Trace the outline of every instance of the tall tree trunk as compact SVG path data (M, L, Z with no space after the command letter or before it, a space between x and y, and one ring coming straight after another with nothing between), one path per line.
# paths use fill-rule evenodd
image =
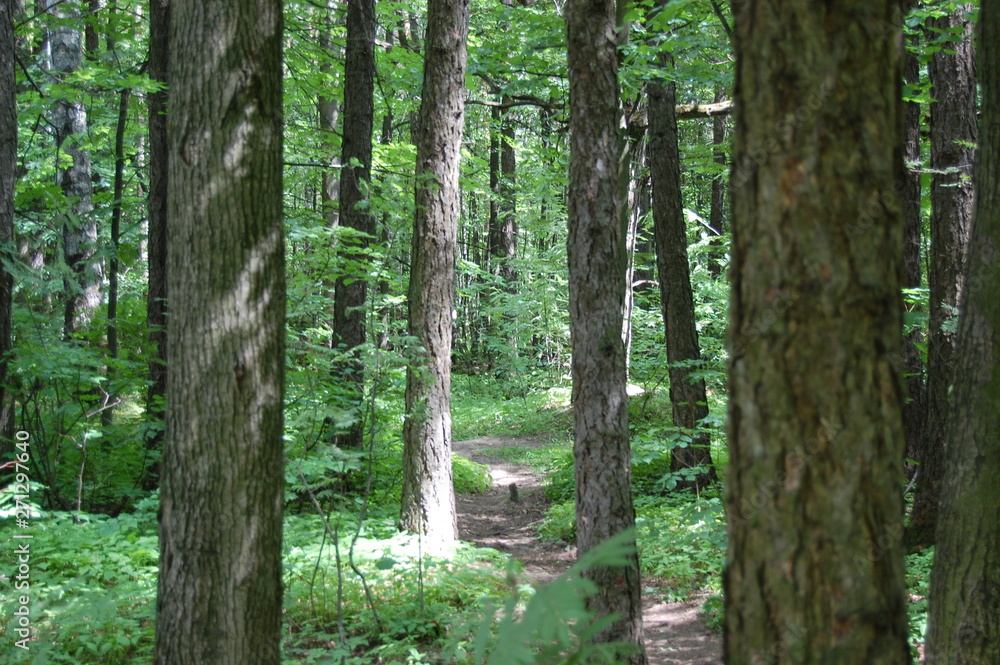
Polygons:
M700 355L687 250L687 236L680 184L680 158L675 110L675 83L652 82L647 85L649 103L650 171L652 184L654 232L667 357L669 363L670 395L674 425L690 432L697 429L700 421L708 415L705 380L691 380L691 374L697 367L679 364L700 361ZM673 447L671 466L673 471L697 467L708 467L706 471L684 485L703 486L715 478L709 447L710 441L705 432L693 435L689 445ZM667 58L661 56L661 65L665 67L671 64Z
M903 222L899 194L903 175L900 40L901 21L897 0L830 3L807 0L751 0L734 4L736 64L730 336L729 468L726 503L729 537L725 587L724 657L727 664L901 665L910 663L902 538L903 385L896 361L901 352L902 301L900 292Z
M102 264L97 256L97 221L93 214L91 170L90 154L80 144L87 131L87 115L84 100L58 100L51 115L57 149L68 157L70 165L57 172L57 181L69 202L69 213L63 227L63 247L65 260L72 276L66 279L66 295L64 315L64 332L67 339L88 323L101 303ZM69 6L49 2L50 10L57 22L50 32L51 63L56 79L61 80L78 69L83 63L83 31L74 25L80 20L79 12Z
M907 165L902 196L905 225L904 235L903 288L917 288L921 286L922 277L921 262L922 229L921 208L921 174L918 166L921 160L921 111L919 102L905 103L904 156ZM924 365L921 353L917 346L921 332L915 329L904 341L903 352L903 368L909 401L904 408L904 430L906 445L906 458L918 459L927 406L924 384ZM905 49L904 54L904 80L909 86L919 85L920 69L916 55Z
M374 220L366 201L366 191L371 179L374 101L374 80L375 0L348 0L347 33L345 60L344 117L340 186L340 225L358 232L357 237L344 242L344 253L351 270L350 274L338 276L335 285L333 332L335 348L341 346L351 354L342 376L344 387L356 409L357 418L348 431L337 437L337 444L342 447L359 448L363 445L364 423L362 404L364 393L364 366L361 356L361 348L366 341L366 307L368 286L367 267L367 249L374 230Z
M710 273L717 278L722 272L722 260L725 248L721 235L726 232L725 202L726 198L727 178L722 172L712 179L709 223L714 233L711 239L711 243L714 249L710 258L709 269ZM724 148L726 133L727 115L717 115L712 118L713 152L713 161L722 169L726 166L727 156ZM725 91L720 85L716 90L714 98L715 103L725 101Z
M154 663L161 665L199 663L279 665L280 661L283 426L285 296L282 209L282 9L280 0L173 0L170 37L169 203L170 218L168 288L173 303L169 320L167 435L162 470L160 522L160 566Z
M500 204L497 242L493 249L499 264L498 273L502 278L508 291L513 292L516 273L512 262L516 256L517 238L516 211L516 164L515 129L511 111L509 107L502 113L501 130L500 163L500 181L499 186ZM510 98L505 96L501 101L510 103Z
M426 535L426 546L433 550L443 550L456 539L457 529L451 466L451 425L450 402L453 290L457 225L459 213L459 163L463 128L469 6L468 0L429 0L422 95L418 121L415 212L409 292L409 332L422 346L407 371L401 523L405 530Z
M625 289L625 245L621 178L623 141L619 129L618 61L616 43L608 37L615 34L615 9L613 1L568 0L565 7L570 93L570 158L568 204L568 251L570 321L573 349L572 360L577 531L577 550L583 554L615 535L634 526L635 518L631 491L625 353L622 337L622 318ZM589 603L599 616L618 614L618 618L596 637L601 641L622 641L636 643L640 650L628 660L634 665L644 665L647 661L642 640L641 583L636 555L625 568L594 568L586 573L598 589Z
M158 487L164 436L164 413L167 385L167 281L168 177L167 110L168 92L166 87L148 94L149 157L150 177L148 200L148 229L147 242L148 264L148 283L146 307L148 338L152 351L149 363L150 384L148 389L146 407L149 429L145 445L147 462L141 485L144 490L151 491ZM169 59L168 44L170 24L171 0L150 0L149 35L150 45L148 71L151 80L166 85Z
M340 189L338 165L335 156L335 138L340 109L339 99L321 94L317 101L318 119L322 142L329 156L327 167L322 171L321 192L321 208L328 227L333 228L339 224L340 206L338 199ZM333 62L343 58L340 48L335 45L331 35L336 8L331 0L326 1L327 12L323 18L324 23L319 38L324 58L319 68L321 72L328 75L333 68Z
M119 91L119 109L115 141L115 168L113 188L111 231L111 256L109 260L109 281L107 314L108 324L107 331L108 359L114 362L119 356L117 309L118 304L120 229L123 210L124 170L125 165L124 144L129 102L131 91L127 88ZM115 394L117 390L115 386L115 369L110 363L107 372L107 404L101 414L102 424L105 428L111 425L113 419Z
M1000 473L1000 383L1000 271L996 270L1000 255L1000 7L995 0L981 0L978 43L982 96L982 131L975 177L977 196L969 253L968 271L959 327L955 378L944 467L928 616L927 665L993 665L1000 662L1000 486L997 482Z
M970 177L978 138L976 110L976 77L972 38L973 24L967 17L972 5L960 5L950 14L932 21L932 27L948 33L958 31L962 39L933 54L929 68L934 101L931 105L931 165L934 170L931 187L932 213L931 221L930 300L927 375L927 409L921 453L918 460L921 464L906 541L909 548L925 546L933 543L944 463L944 447L949 409L948 393L954 377L956 331L954 325L962 297L964 271L974 200L974 188Z
M7 248L13 243L14 237L13 223L17 157L17 134L15 52L15 41L13 27L16 11L14 2L0 2L0 247ZM12 316L13 276L5 267L10 256L0 263L0 461L6 461L6 454L12 452L13 423L13 399L7 385L12 336Z

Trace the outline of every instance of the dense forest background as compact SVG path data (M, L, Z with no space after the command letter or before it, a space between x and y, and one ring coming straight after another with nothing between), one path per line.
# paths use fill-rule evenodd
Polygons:
M216 662L572 662L571 657L646 663L646 655L602 651L603 641L641 642L640 593L672 601L696 599L709 629L725 633L727 663L900 663L928 655L933 663L997 663L997 592L940 593L940 622L968 652L958 661L943 631L925 648L931 569L943 581L949 564L996 585L998 525L984 526L970 556L934 559L936 537L961 549L962 537L940 526L998 514L997 491L959 474L995 463L998 445L978 419L956 377L996 371L995 339L957 372L960 311L995 294L996 255L969 259L976 195L996 241L997 193L983 197L972 180L978 147L993 141L980 183L996 173L998 27L981 19L989 2L845 3L816 28L817 3L779 3L676 0L627 3L517 2L255 0L231 15L214 2L102 0L2 3L3 121L0 313L0 541L7 562L30 515L30 602L7 572L0 628L13 645L21 606L30 607L30 639L8 662L203 662L209 650L170 651L169 641L204 642L218 603L254 580L246 614L249 655ZM495 455L545 475L546 516L536 525L541 539L579 546L581 564L546 588L529 585L511 556L456 542L455 493L483 493L492 486L488 467L451 452L452 443L481 437L499 440ZM871 28L852 61L857 96L822 72L823 51L808 33L853 35L853 11ZM855 194L815 184L840 181L883 188L870 206L853 211L842 248L809 225ZM784 428L740 429L774 404L772 390L808 396L844 382L844 409L797 401ZM767 271L802 260L803 283L850 272L855 296L832 296ZM208 128L216 119L245 133L247 157L219 151L214 171L200 160L215 150ZM851 333L878 350L864 379L837 368ZM835 524L813 514L838 504L841 489L852 509L842 523L864 543L825 537ZM192 551L214 550L240 570L214 588L215 560L181 564ZM197 540L247 516L245 541ZM877 406L885 427L830 418L861 413L857 401ZM810 132L833 139L811 159L797 140ZM803 473L810 468L813 495L783 499ZM202 64L230 61L237 75L201 76ZM855 570L841 589L816 571ZM207 590L184 605L185 573ZM772 181L767 166L777 153L792 155ZM202 94L246 88L223 105ZM789 343L812 322L830 332ZM979 442L962 458L947 437ZM767 208L767 193L781 191L786 208ZM595 73L603 65L617 77L604 89ZM815 76L794 69L800 52ZM798 209L795 190L816 198ZM781 533L810 534L787 546ZM814 612L823 593L837 602Z

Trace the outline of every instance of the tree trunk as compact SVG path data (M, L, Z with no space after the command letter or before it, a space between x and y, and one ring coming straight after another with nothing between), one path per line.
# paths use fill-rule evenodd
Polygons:
M896 360L901 353L902 301L900 291L903 227L900 194L903 175L900 41L900 17L896 0L871 0L866 3L829 3L806 0L751 0L735 4L736 104L733 186L729 433L730 460L726 500L729 540L725 587L724 657L727 665L858 665L901 665L910 663L902 538L903 385Z
M959 5L954 12L931 22L934 28L950 32L958 31L962 39L933 54L929 69L934 101L931 105L931 165L934 171L931 188L932 212L931 222L930 299L927 375L927 409L921 453L918 459L921 465L906 540L909 549L933 544L944 462L944 447L949 409L949 390L954 377L955 339L954 321L961 303L965 262L974 200L973 186L970 178L978 135L976 111L976 78L972 38L973 24L966 17L972 5Z
M371 178L374 101L374 76L375 0L348 0L347 35L345 58L344 123L339 197L340 203L340 224L357 232L356 237L346 240L342 246L350 273L339 275L335 284L333 336L334 347L350 351L350 358L342 375L342 384L356 409L356 420L349 430L336 438L340 447L359 448L363 446L364 422L362 404L364 393L364 366L361 356L361 347L366 342L367 250L374 228L374 221L366 201L366 190Z
M335 141L337 125L340 112L340 105L337 98L320 95L317 101L318 118L321 140L329 155L329 161L326 168L322 171L321 192L321 206L323 215L329 228L335 228L339 224L340 206L338 199L340 190L340 174L335 156ZM325 56L319 67L321 72L328 75L333 68L333 62L343 59L344 55L332 39L332 28L337 6L330 0L324 3L327 8L326 14L323 18L324 23L319 38L320 46Z
M170 216L168 290L173 303L169 319L167 435L162 470L160 528L160 560L155 657L156 664L209 663L251 665L280 663L282 506L283 502L283 393L285 297L282 210L282 17L280 0L173 0L170 37L169 202Z
M409 292L409 333L421 343L407 372L401 524L409 532L425 534L425 546L433 551L447 548L457 536L457 529L451 466L451 425L450 402L453 291L457 223L459 214L459 164L463 127L469 8L468 0L429 0L422 95L418 120L415 213Z
M107 315L107 347L109 360L114 361L119 357L117 306L118 306L120 229L123 210L124 170L125 165L124 144L131 90L126 88L119 92L119 110L116 128L115 149L115 171L114 175L111 228L111 256L109 260L109 281ZM116 396L117 389L115 385L115 368L110 362L107 371L107 401L101 414L102 427L107 427L112 424L114 409L113 403Z
M7 248L13 243L14 237L13 223L17 157L17 133L15 51L15 41L13 27L16 11L14 2L1 2L0 7L0 246ZM7 385L12 336L12 317L13 275L6 269L6 260L0 263L0 461L6 461L6 454L12 452L13 421L13 399Z
M927 665L994 665L1000 661L1000 486L997 482L1000 473L1000 378L1000 271L996 270L1000 254L1000 64L1000 8L995 0L983 0L980 8L979 59L983 105L982 131L975 177L977 196L969 253L967 278L958 335L958 353L943 477L928 619Z
M708 471L697 476L692 484L702 486L714 479L708 437L705 433L694 434L701 420L708 415L706 388L704 380L691 381L690 374L698 367L678 365L700 361L700 356L687 250L687 237L680 183L680 159L675 112L675 83L650 82L647 87L649 100L650 168L653 192L653 217L662 311L670 381L670 395L674 425L692 434L692 441L685 447L678 446L672 449L671 469L676 472L686 468L707 467ZM668 62L664 57L660 63L666 67Z
M921 286L922 277L921 262L922 229L921 208L921 176L918 166L921 160L921 111L919 102L906 102L905 107L904 158L907 164L903 194L904 229L903 288L917 288ZM920 351L917 346L921 332L915 329L904 341L903 352L903 368L908 397L904 410L904 428L907 458L916 460L919 456L920 444L927 407L924 383L924 365ZM910 85L919 85L920 68L916 55L904 50L904 81Z
M578 553L585 553L611 537L634 526L635 518L632 500L625 357L622 333L626 262L621 178L623 139L619 130L619 106L617 46L612 38L616 25L613 1L570 0L565 4L570 94L570 176L568 196L568 258L573 390L577 533ZM600 617L616 613L619 617L596 637L601 641L622 641L636 643L640 650L627 661L633 665L643 665L647 662L642 640L641 588L637 557L633 555L631 565L623 568L594 568L585 573L598 588L589 605Z
M722 240L722 235L726 230L725 204L727 184L726 177L723 173L718 173L712 180L709 224L714 232L711 242L714 249L710 258L709 271L715 277L722 275L723 265L723 256L726 250L725 245ZM713 138L713 161L722 169L726 166L727 156L724 148L726 133L727 116L723 115L717 115L712 118ZM714 101L718 103L725 101L725 91L721 86L716 89Z
M145 445L147 462L141 485L144 490L151 491L158 487L164 436L164 412L167 384L167 252L168 204L167 200L168 178L167 110L168 92L165 88L148 94L150 187L148 197L149 215L147 240L148 264L147 316L148 339L152 350L149 363L150 383L147 394L148 433ZM165 85L169 61L168 44L170 24L170 0L150 0L149 35L150 44L148 72L151 80Z
M97 255L97 222L93 212L90 154L78 144L87 133L87 114L84 100L63 99L57 102L52 112L51 119L57 149L68 157L70 165L57 172L57 181L69 203L69 212L63 227L63 247L65 260L72 276L66 278L66 295L64 315L64 333L67 340L88 323L101 303L102 264ZM83 32L72 24L80 20L79 12L64 5L52 4L50 11L59 23L50 31L51 63L56 79L61 80L78 69L83 63Z
M516 255L517 237L516 214L516 158L514 125L511 110L507 108L502 115L500 157L500 179L499 186L500 204L497 242L493 248L499 264L498 273L502 278L508 291L513 292L516 273L512 263ZM504 101L509 102L509 98L504 97Z

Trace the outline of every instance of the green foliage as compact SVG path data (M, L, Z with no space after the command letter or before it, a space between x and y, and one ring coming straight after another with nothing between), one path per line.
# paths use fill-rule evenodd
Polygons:
M493 484L489 466L474 462L460 455L452 455L453 482L456 493L470 494L483 493L492 488Z
M906 556L906 572L909 601L909 639L911 647L911 652L915 660L918 658L918 650L923 645L927 624L928 601L934 557L933 547Z
M31 542L30 599L33 634L28 651L9 647L9 663L127 663L150 662L152 658L158 550L156 531L155 501L146 500L138 505L136 512L113 519L84 514L74 516L61 512L43 512L30 522ZM4 520L0 525L0 543L8 552L24 541L14 541L14 520ZM0 632L13 636L11 613L4 613L0 618ZM2 578L4 596L10 598L25 591L14 591L12 578Z
M574 542L576 534L576 524L575 501L564 502L552 504L548 510L545 518L539 526L539 533L542 538L551 541Z
M494 551L461 546L451 558L420 557L420 542L417 536L396 533L391 523L367 522L355 539L356 518L349 515L334 514L327 517L335 534L339 534L339 550L324 533L323 525L314 514L286 518L285 549L285 617L290 633L285 645L286 658L293 662L327 662L330 657L350 663L366 663L378 658L406 662L413 652L425 652L441 642L452 627L462 622L463 613L476 611L484 597L496 597L506 592L506 558Z
M521 595L517 590L510 594L499 614L494 602L488 602L477 620L458 630L446 654L446 661L486 665L566 665L578 663L617 663L619 657L633 652L634 645L615 643L594 644L593 640L615 617L596 619L586 606L586 600L597 588L582 575L591 567L629 566L628 555L634 549L628 542L635 534L625 531L585 554L572 568L551 583L536 590L526 605L521 606Z

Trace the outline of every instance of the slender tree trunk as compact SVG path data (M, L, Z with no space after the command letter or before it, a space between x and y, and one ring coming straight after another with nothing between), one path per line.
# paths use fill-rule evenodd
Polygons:
M322 173L321 192L321 202L322 212L329 228L339 225L340 207L338 199L340 188L340 171L335 156L335 138L340 109L338 98L320 95L317 101L318 118L322 141L329 155L329 163ZM329 0L326 2L327 12L323 19L324 23L320 36L319 41L325 57L319 68L322 73L327 74L333 69L333 62L342 59L343 55L332 39L331 30L336 6Z
M282 9L280 0L173 0L170 37L169 196L169 292L174 303L169 318L167 435L162 470L160 522L160 567L154 664L160 665L199 664L279 665L280 661L283 473L282 415L285 326L285 298L282 205Z
M123 89L119 94L119 109L115 142L115 167L113 191L111 230L111 244L112 252L109 261L109 281L107 314L108 324L107 333L108 357L112 362L118 359L119 353L117 316L119 267L118 253L120 245L120 230L123 208L124 174L125 159L124 152L124 143L128 114L129 99L131 95L129 89ZM108 402L101 414L102 424L105 428L112 423L114 410L112 404L116 394L114 366L109 365L107 372Z
M508 291L513 292L517 275L512 262L516 258L517 237L516 212L516 166L515 129L511 111L508 107L502 115L501 128L500 169L500 181L499 186L500 204L497 242L494 251L499 263L498 273L502 278ZM510 102L510 97L504 97L501 101Z
M1000 393L1000 275L997 266L1000 261L1000 7L995 0L981 0L978 45L983 107L981 139L975 177L977 196L970 246L966 287L959 326L955 381L944 466L928 618L927 665L993 665L1000 662L1000 486L997 482L1000 473Z
M141 484L144 490L151 491L158 487L164 436L164 413L167 385L167 283L168 175L167 110L168 92L165 88L148 94L150 180L148 198L148 229L147 242L148 264L148 285L146 306L148 337L152 351L149 363L150 384L147 393L148 435L145 443L147 463ZM170 0L150 0L150 47L148 71L151 80L166 85L169 59L168 44L171 8Z
M14 55L15 43L13 27L16 11L14 2L0 2L0 247L7 248L14 242L14 198L16 177L17 151L16 78ZM0 461L6 461L6 455L13 451L12 442L13 432L13 398L7 385L12 336L12 319L13 275L6 270L7 260L14 257L6 257L0 264Z
M730 331L729 464L726 503L729 537L725 590L724 658L727 665L904 665L910 662L902 537L903 385L896 360L901 353L902 301L900 291L903 227L900 193L903 174L900 33L901 20L897 0L830 3L807 0L750 0L734 4L736 64Z
M920 103L908 101L905 105L904 158L907 164L903 194L904 229L903 284L904 288L916 288L921 286L922 277L921 262L922 229L921 208L921 176L918 166L921 160L921 117ZM906 457L914 460L919 457L920 444L927 407L924 380L925 367L917 344L921 333L915 329L904 341L903 352L903 367L908 396L908 401L904 409L904 429L906 444ZM904 54L904 80L909 85L919 85L920 69L916 55L906 50Z
M930 300L927 374L927 412L921 453L918 460L921 464L907 536L907 546L911 548L933 544L944 464L944 446L949 410L949 392L954 376L956 334L954 325L962 297L965 262L974 201L974 188L970 177L978 138L976 111L976 77L972 38L973 24L967 17L972 5L959 5L952 14L933 20L932 26L943 31L959 31L962 39L933 54L929 69L934 101L931 105L931 166L935 171L931 186L932 214L931 221Z
M366 191L371 181L374 99L374 80L375 0L348 0L347 39L345 56L344 123L339 197L340 201L340 224L357 232L358 236L343 244L346 259L351 267L351 273L338 276L335 285L333 339L335 348L341 346L352 355L342 376L344 387L356 408L357 418L349 430L336 439L340 447L359 448L363 445L364 423L362 404L364 393L364 366L360 350L366 341L366 309L368 286L366 250L374 230L374 221L367 203Z
M69 202L69 213L63 227L63 248L65 260L70 269L72 277L67 277L64 317L64 332L67 339L88 323L101 303L102 264L96 257L97 243L97 223L93 211L90 154L80 144L87 131L87 115L84 101L64 99L57 102L51 114L51 124L54 128L56 146L71 164L57 172L57 181ZM73 25L80 20L79 12L69 6L50 2L49 10L58 22L50 31L51 64L54 75L59 81L76 71L83 63L83 31Z
M712 178L709 224L714 232L711 243L715 249L710 259L709 269L711 274L716 277L720 276L722 272L722 260L725 248L721 235L726 232L726 222L725 207L727 184L726 176L721 173ZM713 160L721 169L725 167L727 156L724 148L726 135L727 115L717 115L712 118L713 152ZM725 100L725 91L720 85L716 90L714 102L718 103Z
M428 0L423 89L418 121L415 213L409 293L409 332L422 346L407 371L401 524L405 530L426 535L426 546L435 551L448 547L457 536L457 529L451 466L451 425L450 402L453 291L457 224L459 212L459 164L463 127L469 8L468 0Z
M649 102L650 172L652 183L654 232L667 357L669 363L670 395L674 425L693 433L688 446L676 446L672 452L671 470L678 471L687 468L706 467L707 471L698 475L692 482L697 486L703 486L714 479L708 436L704 433L693 434L700 422L708 413L705 380L691 380L691 372L698 368L678 364L701 361L687 251L687 236L680 184L680 157L675 110L675 83L652 82L647 85ZM667 59L661 57L661 66L670 64Z
M577 550L583 554L615 535L634 526L627 411L625 351L621 336L626 263L621 175L623 142L619 127L618 61L616 43L608 37L615 34L615 9L613 1L570 0L565 4L570 93L570 160L568 204L568 258L573 390L577 533ZM647 661L642 638L641 587L637 556L625 568L595 568L585 573L598 587L589 604L600 617L618 613L618 618L596 637L601 641L623 641L635 643L640 650L627 661L633 665L644 665Z

